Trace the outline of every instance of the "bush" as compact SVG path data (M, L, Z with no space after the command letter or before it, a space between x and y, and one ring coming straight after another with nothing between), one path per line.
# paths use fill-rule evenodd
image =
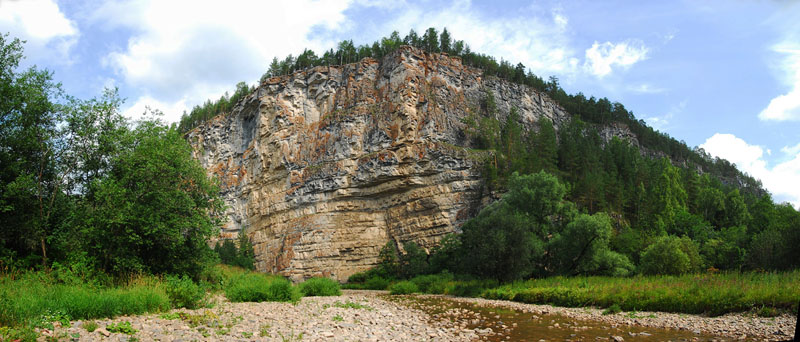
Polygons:
M385 279L393 278L393 275L389 274L383 267L378 266L378 267L373 268L363 272L359 272L352 275L348 278L348 283L364 283L371 278L376 277L387 278Z
M268 301L291 302L297 302L301 297L300 291L284 278L253 273L248 273L233 277L225 291L226 297L232 302L257 302Z
M618 304L614 304L612 305L602 312L603 315L609 315L616 314L622 312L622 310Z
M433 275L423 275L412 278L410 281L417 285L420 292L424 293L428 293L443 294L446 288L448 282L453 281L453 275L447 272L442 272L444 273Z
M386 290L389 285L391 284L391 280L381 277L375 276L368 279L364 284L364 289L375 290Z
M658 239L644 251L641 257L640 271L645 274L654 275L678 275L687 273L698 270L701 266L701 259L696 244L688 238L679 238L671 236L665 236Z
M312 278L298 285L303 296L337 296L341 295L341 292L339 283L329 278Z
M391 295L398 295L409 294L413 293L418 292L417 285L410 281L402 281L394 284L390 286L389 290Z
M457 281L450 284L446 290L446 294L461 297L478 297L486 290L493 287L496 287L499 283L495 280L467 280L463 281Z
M171 276L166 278L166 291L171 303L174 308L181 308L194 309L200 307L205 295L205 290L186 276L180 277Z

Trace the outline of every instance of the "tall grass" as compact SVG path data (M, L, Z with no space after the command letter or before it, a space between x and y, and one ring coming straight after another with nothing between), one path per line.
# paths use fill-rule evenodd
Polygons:
M341 291L339 283L332 279L315 277L307 280L299 285L299 289L303 296L337 296L341 295Z
M94 287L83 284L58 284L45 274L37 273L28 273L16 279L7 276L0 279L0 325L11 326L36 325L44 317L60 316L70 319L88 319L139 314L171 309L169 298L157 279L138 279L127 285L115 288Z
M588 306L609 307L616 304L624 311L644 310L695 314L720 315L731 312L742 312L762 308L771 308L783 311L790 311L796 309L800 298L800 270L786 273L743 273L703 274L676 276L640 276L629 278L599 277L557 277L531 280L509 284L484 291L480 296L491 299L502 299L535 304L548 304L571 307Z
M299 301L301 294L298 288L294 286L287 280L281 277L255 273L245 273L231 278L230 282L225 289L225 296L232 302L255 302L270 301L293 302Z

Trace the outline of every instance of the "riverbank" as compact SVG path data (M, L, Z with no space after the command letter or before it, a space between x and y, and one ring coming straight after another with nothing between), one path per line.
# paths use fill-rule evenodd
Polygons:
M432 323L429 316L423 312L377 297L384 292L372 291L346 291L341 296L329 297L303 297L298 304L272 302L250 303L232 303L225 301L223 297L217 297L218 304L213 308L193 310L173 310L168 313L121 317L91 321L74 321L69 328L61 327L53 331L42 331L41 341L52 335L64 340L97 341L210 341L431 341L469 341L478 339L477 332L457 328L456 324ZM129 322L130 329L122 329L133 334L109 331L108 327L117 327L121 324L127 327ZM89 333L86 325L96 324L97 328Z
M785 314L774 317L761 317L751 314L734 313L715 317L657 312L625 312L603 315L604 310L593 308L569 308L546 305L527 304L516 302L475 298L447 297L451 300L470 303L486 307L501 308L539 315L559 315L569 317L576 320L605 322L609 328L625 327L646 327L690 332L694 334L706 334L729 338L731 340L740 340L781 341L791 339L795 332L796 316Z
M40 341L51 335L64 340L97 341L275 341L447 341L510 340L514 329L523 329L485 314L478 325L466 320L467 310L441 310L435 314L412 305L401 297L384 298L385 292L345 290L340 297L303 297L298 304L269 302L257 303L231 303L218 296L215 308L192 310L173 310L168 313L134 316L124 316L109 320L73 321L70 327L59 327L52 331L44 331ZM679 336L694 336L697 341L755 340L776 341L790 339L794 331L795 316L785 315L769 318L738 314L731 314L712 318L690 315L644 312L603 315L602 310L591 308L565 308L486 299L420 295L405 298L437 298L455 303L466 302L512 315L537 317L547 324L551 321L549 317L563 316L572 320L572 327L578 335L590 323L607 329L602 336L592 336L592 340L619 337L629 342L657 333L651 329L672 328ZM635 337L628 334L633 331L646 333ZM98 327L91 332L86 329L95 323ZM539 340L532 332L530 341Z

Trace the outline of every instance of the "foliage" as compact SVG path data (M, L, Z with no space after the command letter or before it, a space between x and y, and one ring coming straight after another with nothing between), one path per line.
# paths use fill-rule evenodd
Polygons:
M98 327L98 326L97 322L93 321L86 321L82 326L87 332L91 333L95 331Z
M381 277L375 276L366 280L364 284L364 289L377 290L386 290L389 286L391 284L391 280Z
M348 300L348 301L343 302L339 301L335 301L333 305L332 304L333 307L351 309L362 309L373 310L373 308L367 305L362 304L357 302L353 302ZM330 306L326 304L322 306L324 307L322 308L326 308Z
M702 266L697 248L693 241L686 237L681 238L665 236L658 239L643 252L640 268L643 274L658 275L658 274L677 275L693 272L699 270Z
M129 335L135 334L138 330L133 328L129 321L122 321L115 323L109 324L106 328L109 332L116 333L121 333Z
M28 268L38 263L45 269L53 267L63 282L98 280L98 285L108 281L106 274L123 277L140 272L187 274L196 276L200 266L210 255L205 241L219 226L218 214L222 205L217 188L191 154L191 149L178 132L155 117L148 116L134 124L119 112L122 101L115 89L107 89L97 99L81 100L64 94L49 72L31 68L21 72L17 70L22 56L22 42L4 35L0 39L0 205L0 223L5 227L0 233L0 258L5 266Z
M214 250L217 254L223 264L240 267L249 270L255 270L254 264L255 260L253 245L245 232L241 230L238 236L238 247L231 239L224 239L222 243L218 241L215 245Z
M415 283L408 281L401 281L390 285L389 290L391 295L397 295L410 294L415 293L419 291Z
M405 253L400 256L399 265L399 273L403 278L407 279L423 273L428 270L428 260L427 262L428 255L419 245L412 241L404 243Z
M170 301L163 286L154 278L139 278L124 286L113 288L96 288L81 284L66 285L57 283L54 279L43 273L26 273L15 279L8 277L0 278L0 299L4 303L0 308L0 325L17 326L27 325L50 312L59 312L73 319L87 319L102 318L162 311L170 308Z
M253 273L245 273L232 278L229 285L225 289L226 297L232 302L260 302L267 301L290 302L298 302L301 296L300 291L287 280L281 277L273 276L269 276Z
M397 274L400 270L400 261L399 261L397 248L394 243L394 241L390 240L382 247L379 253L379 263L378 268L380 273L385 275L392 274L392 275Z
M503 285L483 292L482 297L492 299L502 299L528 303L564 306L596 306L608 308L617 305L621 310L628 311L640 310L699 314L720 315L731 312L745 312L755 308L768 307L784 312L796 310L797 300L800 296L800 288L794 285L800 280L800 271L785 273L735 273L699 274L676 276L640 276L629 278L592 276L588 277L553 277Z
M165 126L157 120L142 121L129 137L133 147L114 158L107 177L96 183L96 203L86 209L82 216L82 220L88 232L89 252L103 268L117 274L129 273L138 271L196 275L211 256L211 251L206 244L207 239L218 231L222 203L218 193L218 187L207 178L205 171L191 155L191 149L175 130Z
M332 279L328 278L320 278L316 277L307 280L299 285L299 289L303 296L337 296L341 295L339 283Z
M165 286L166 285L165 290L169 298L171 303L174 308L182 308L195 309L200 307L206 295L205 289L204 289L185 275L181 277L170 276L166 278Z
M248 86L245 82L240 82L236 84L233 94L229 96L227 92L216 101L208 100L201 105L197 105L188 113L184 112L180 120L177 128L179 132L184 133L205 122L217 115L223 113L229 113L238 102L256 88Z
M622 312L622 310L618 304L613 304L607 308L601 313L604 315L611 315L616 314Z
M409 280L417 286L420 292L425 293L443 294L447 287L448 283L454 280L454 276L448 272L444 272L439 274L421 275L415 277Z

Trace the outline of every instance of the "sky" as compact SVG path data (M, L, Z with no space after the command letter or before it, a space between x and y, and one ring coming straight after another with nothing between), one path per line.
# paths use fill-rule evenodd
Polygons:
M217 99L241 80L254 85L272 60L310 48L320 54L346 38L358 45L372 42L397 30L403 37L411 28L421 33L429 27L447 28L455 39L464 40L473 50L524 65L540 77L556 76L565 90L620 102L651 126L713 156L728 159L745 172L761 180L777 202L789 202L800 209L800 19L800 1L686 0L662 1L436 1L366 0L319 1L247 1L159 0L117 1L0 0L0 32L26 40L24 67L35 65L52 71L67 93L82 98L98 97L106 87L117 87L126 101L122 109L128 117L139 117L147 106L162 110L169 121L177 121L182 113L210 98Z

